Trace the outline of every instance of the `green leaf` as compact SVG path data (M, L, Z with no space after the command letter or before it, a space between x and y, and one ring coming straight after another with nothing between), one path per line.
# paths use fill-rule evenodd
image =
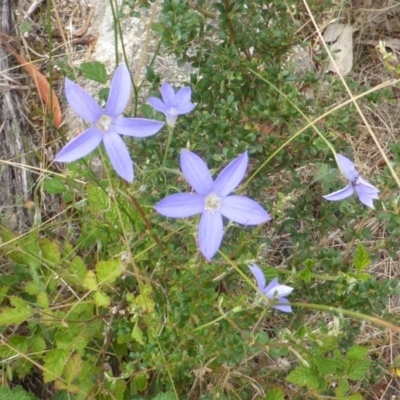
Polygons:
M1 286L0 289L0 305L2 304L9 289L9 287L7 286Z
M104 64L100 62L96 61L92 61L94 62L86 62L81 64L80 70L85 78L104 84L107 83L107 72Z
M281 389L277 388L273 388L275 389L269 390L264 399L265 400L284 400L284 394Z
M34 336L30 338L28 344L30 351L34 353L39 353L43 352L46 348L46 343L44 339L40 336Z
M350 363L349 367L347 371L347 375L348 379L355 380L362 380L364 379L367 372L371 363L371 361L367 359L363 359L359 360L356 360Z
M143 312L147 312L150 313L154 311L155 309L155 303L151 297L150 297L152 293L152 289L150 285L143 285L141 289L141 294L136 297L135 300L136 304L142 308Z
M33 315L32 309L21 299L11 295L10 300L11 304L16 308L6 307L0 309L0 326L17 325L22 323L26 321L29 317Z
M167 392L163 393L158 393L157 396L152 399L153 400L176 400L176 395L172 392Z
M365 248L362 244L358 244L357 248L355 252L353 262L358 273L369 266L371 261L369 256Z
M71 384L73 380L81 374L83 364L82 363L81 355L79 354L75 354L69 358L65 366L64 372L65 378L68 384Z
M107 307L111 304L111 300L110 299L105 293L98 291L93 294L93 298L97 307Z
M28 346L28 338L27 338L23 336L12 336L14 337L10 337L7 341L7 345L0 346L0 358L4 360L4 359L13 357L21 354L25 354L27 352Z
M337 360L335 360L323 357L324 356L317 354L314 359L318 369L321 373L323 375L328 375L333 374L336 372L337 366Z
M11 388L8 387L4 385L0 387L0 400L40 400L32 394L30 393L25 392L25 390L20 386L18 386Z
M88 270L82 282L84 287L89 290L96 291L97 289L97 282L96 277L94 271L90 270Z
M43 238L45 239L41 239L39 244L41 252L42 258L52 265L58 265L60 262L60 251L59 247L57 243L47 238Z
M287 381L294 383L302 387L307 386L311 390L317 389L319 385L319 377L312 368L308 368L304 366L299 366L294 369L286 378Z
M348 359L359 359L363 358L367 355L369 350L367 347L359 346L356 345L356 346L351 347L348 351L346 356L347 356Z
M48 298L47 293L43 292L39 292L37 296L37 302L38 306L44 309L47 309L49 306L49 302Z
M100 285L101 284L112 282L120 276L123 270L123 266L120 260L114 259L109 260L97 262L96 267L97 279Z
M50 194L60 194L65 192L66 188L64 184L60 179L61 178L52 178L44 181L43 186L44 191Z
M134 380L134 384L137 391L144 391L147 389L148 383L148 379L149 377L147 373L141 373L137 375L135 375Z
M65 350L59 349L53 349L48 352L44 357L44 364L43 377L45 383L51 382L57 378L61 377L64 369L64 366L68 358L69 353Z
M143 338L143 334L139 327L138 326L138 322L135 323L137 324L135 324L131 334L132 338L142 345L144 345L145 344Z

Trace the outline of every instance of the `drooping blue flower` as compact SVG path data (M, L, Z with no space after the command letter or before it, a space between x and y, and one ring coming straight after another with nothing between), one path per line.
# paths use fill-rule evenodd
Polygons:
M285 285L280 285L277 278L274 278L266 287L266 282L265 277L260 267L255 264L251 264L249 267L256 279L258 287L261 293L263 293L267 298L272 300L276 300L280 303L289 303L289 300L284 297L287 296L295 289ZM272 307L283 312L292 312L292 309L290 305L272 305Z
M75 83L68 79L65 80L65 90L67 99L70 106L82 119L91 124L91 127L69 142L55 157L56 162L72 162L89 154L103 142L113 167L118 174L128 182L132 182L134 177L133 164L127 148L120 135L124 135L136 137L147 137L155 134L163 127L164 123L154 120L139 118L123 118L121 115L129 102L131 89L131 81L128 69L125 64L121 64L116 70L112 80L108 100L103 110L88 92Z
M344 188L323 197L327 200L334 201L338 201L346 198L350 196L355 192L356 192L361 202L369 207L374 208L373 200L379 198L378 194L380 191L375 187L362 178L356 169L354 163L344 156L340 154L337 154L337 162L339 167L350 183Z
M171 85L167 83L163 83L161 89L162 100L158 98L154 97L150 97L148 101L153 108L161 112L166 116L167 124L172 127L175 125L178 115L186 114L193 110L195 106L191 101L191 87L182 87L176 94Z
M235 159L222 171L214 182L207 166L199 156L187 150L182 150L180 160L183 174L188 183L192 186L196 193L183 193L170 195L158 203L154 208L162 215L173 218L183 218L202 213L198 229L198 245L203 255L209 260L214 256L220 246L223 236L223 216L235 222L245 225L259 225L271 219L267 212L256 202L246 197L235 195L228 196L239 184L243 178L248 164L247 151Z

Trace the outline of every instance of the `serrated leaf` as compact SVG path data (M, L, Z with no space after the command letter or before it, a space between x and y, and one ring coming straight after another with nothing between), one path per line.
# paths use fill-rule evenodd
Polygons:
M371 362L370 360L366 359L359 359L361 360L356 360L350 363L349 367L347 371L347 375L348 379L355 380L363 380L370 366Z
M69 272L74 275L76 275L77 278L82 279L83 279L86 273L87 269L85 264L81 257L77 256L72 259L72 260L70 264Z
M7 345L4 345L0 346L0 358L4 360L4 359L13 357L21 354L25 354L27 352L28 346L28 338L23 336L14 336L9 338L7 341Z
M152 399L153 400L176 400L176 395L172 392L167 392L163 393L158 393L157 396Z
M368 353L369 349L366 347L355 345L348 350L347 355L346 355L348 359L360 359L365 357Z
M145 344L143 338L143 334L139 327L138 326L138 322L135 323L137 324L135 324L131 334L132 338L142 345L144 345Z
M60 194L65 192L66 188L63 182L58 178L52 178L44 181L43 186L44 191L50 194Z
M140 374L134 376L134 382L136 390L141 392L146 390L148 385L148 378L149 378L147 373L140 373Z
M307 386L311 390L318 388L319 384L319 378L317 374L310 368L303 366L299 366L294 369L286 378L287 381L294 383L302 387Z
M314 359L316 365L318 369L321 373L323 375L328 375L333 374L336 372L337 366L337 360L326 358L320 355L316 355Z
M60 262L60 250L58 244L55 242L50 240L50 239L45 238L40 240L39 246L41 251L42 258L52 265L58 265Z
M28 393L20 386L16 386L12 388L10 388L4 385L3 384L0 388L0 400L39 400L37 397L30 393Z
M43 373L44 383L48 383L58 378L63 374L64 366L68 358L69 353L65 350L59 349L53 349L48 352L44 357L44 366Z
M49 306L49 302L48 298L47 293L43 292L39 292L37 296L37 302L38 306L44 309L47 309Z
M121 261L116 259L112 259L110 260L97 262L96 267L97 279L100 285L101 284L112 282L120 276L122 272L123 268Z
M107 83L107 72L104 64L100 62L96 61L92 61L94 62L86 62L81 64L80 70L85 78L104 84Z
M8 307L4 307L0 309L0 326L17 325L22 323L26 321L33 313L32 309L21 299L20 299L15 296L10 296L10 302L15 308Z
M40 288L38 288L38 286L32 281L30 281L25 284L25 289L24 287L25 292L31 295L36 295L40 292Z
M84 287L89 290L94 291L98 290L97 289L97 282L96 277L94 271L90 270L85 274L85 276L82 282Z
M152 313L155 309L155 303L151 297L150 297L152 293L152 289L150 285L143 285L141 289L141 294L138 295L135 299L136 304L141 307L143 312Z
M97 307L106 307L110 305L111 304L111 300L110 299L105 293L98 291L94 293L93 294L93 298L95 303Z
M34 353L39 353L43 352L46 348L46 344L45 339L39 336L34 336L29 339L28 346L31 352Z
M0 305L2 304L9 289L9 287L7 286L1 286L0 289Z
M83 364L82 363L82 359L80 354L75 354L69 358L65 366L64 371L65 380L66 380L68 384L71 384L73 380L81 374Z
M335 391L336 396L341 399L343 397L348 393L349 388L349 384L346 378L339 378L339 383Z
M284 400L284 394L281 389L277 388L273 388L275 389L269 390L264 399L265 400Z
M369 266L371 261L369 256L368 253L365 248L362 244L358 244L356 251L355 251L353 263L356 269L358 273Z

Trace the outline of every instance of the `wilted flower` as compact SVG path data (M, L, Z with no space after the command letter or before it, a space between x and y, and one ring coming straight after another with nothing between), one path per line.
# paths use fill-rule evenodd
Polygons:
M198 242L201 252L207 259L211 259L217 251L223 238L223 216L235 222L246 225L257 225L271 220L268 213L256 202L246 197L234 195L228 196L239 184L243 178L248 164L247 151L235 159L222 171L214 182L207 166L199 156L187 150L182 150L180 159L182 172L186 180L197 193L189 193L173 194L160 201L154 208L162 215L174 218L183 218L202 213L198 229Z
M91 123L91 127L69 142L55 157L56 162L72 162L85 156L91 152L103 142L112 165L117 173L128 182L132 182L134 177L133 164L125 144L119 134L136 137L145 137L153 135L161 129L164 123L154 120L139 118L124 118L120 117L127 105L130 97L131 83L129 72L125 64L121 64L116 70L112 80L108 100L103 110L88 92L75 83L68 79L65 80L65 91L68 102L72 109L85 121Z
M162 100L158 98L154 97L150 97L148 101L152 107L158 111L162 112L166 117L168 125L172 127L175 125L178 115L186 114L193 110L194 105L191 101L191 87L182 87L176 94L171 85L167 83L163 83L161 89Z
M369 207L374 208L373 200L379 198L378 194L380 191L375 187L362 178L358 172L356 171L355 166L350 160L342 155L337 154L337 162L339 167L349 181L349 185L344 188L340 190L325 196L322 196L326 199L332 201L338 201L346 198L352 195L355 191L359 198L362 203Z
M288 286L284 285L280 285L277 278L274 278L266 287L266 282L265 277L260 267L255 264L248 266L256 279L258 287L261 293L263 293L267 298L272 300L276 300L280 303L289 303L289 301L284 297L290 294L294 289ZM288 305L272 305L272 307L279 310L283 312L292 312L292 308Z

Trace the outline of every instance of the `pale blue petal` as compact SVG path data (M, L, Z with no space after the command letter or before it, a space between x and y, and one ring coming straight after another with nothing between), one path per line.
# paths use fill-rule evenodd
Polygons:
M99 118L104 114L103 110L88 92L75 83L67 78L65 80L65 91L66 97L70 106L75 112L76 114L84 120L93 124L97 122Z
M283 312L290 313L292 312L292 310L291 306L287 305L273 305L272 307L278 310ZM281 303L289 303L289 300L285 298L278 298L278 301Z
M156 134L165 124L159 121L141 118L126 118L122 117L114 120L114 126L117 132L118 133L124 135L135 137L147 137Z
M267 291L266 292L266 296L271 299L275 298L276 297L281 297L289 295L295 289L293 288L285 285L281 285L279 284L275 286Z
M166 107L166 108L173 107L175 103L174 101L175 99L175 92L171 85L167 84L169 83L164 82L162 85L161 90L161 94Z
M344 173L348 180L353 181L358 175L358 171L357 173L355 167L354 163L344 156L340 154L336 154L338 165L342 172Z
M358 186L359 190L366 194L370 195L370 197L377 199L379 198L378 195L380 191L379 189L372 185L364 179L361 177L359 177L358 182Z
M96 148L98 147L102 140L102 134L95 125L79 135L67 144L63 148L57 155L53 161L60 162L71 162L81 158L92 152Z
M181 104L180 103L177 107L177 114L181 115L186 114L190 112L194 109L195 105L193 103L189 102Z
M237 187L242 180L246 171L248 163L248 158L247 151L232 161L224 169L219 175L215 182L214 189L215 192L218 196L223 197L227 196L230 193Z
M256 225L264 223L271 219L268 213L255 201L243 196L238 196L232 195L222 199L220 211L222 215L231 220L238 223L245 225Z
M204 200L203 196L192 194L182 193L184 194L174 194L167 197L162 200L156 204L155 208L157 212L167 217L176 218L183 218L192 216L198 214L202 213L204 209Z
M154 97L150 97L148 100L149 104L155 109L165 114L167 113L167 109L163 101L158 98Z
M342 200L350 196L354 193L354 188L352 184L350 184L344 188L330 194L323 196L322 197L330 201L337 201Z
M132 182L134 177L133 164L131 159L127 148L124 142L120 136L116 132L108 131L103 138L103 142L111 163L117 174L127 181Z
M198 241L199 247L202 253L207 260L210 260L215 254L219 248L222 241L223 235L223 224L222 217L219 212L211 212L205 211L202 215L199 223L198 234Z
M201 195L206 195L210 193L213 189L213 180L209 170L207 166L201 158L194 153L187 150L182 150L180 158L181 168L182 171L186 180L197 193Z
M368 195L363 193L359 191L360 192L357 192L359 199L363 204L369 207L374 209L374 207L373 198Z
M120 64L114 73L110 88L109 96L105 108L105 113L110 116L117 117L122 114L126 107L129 101L131 92L131 79L128 68L125 64Z
M179 89L177 93L175 95L174 102L175 106L178 106L185 103L190 102L191 98L191 88L189 87L184 87L180 89Z
M252 264L248 266L255 277L257 282L258 287L262 293L263 291L266 283L264 274L259 266L255 264Z
M268 296L268 292L269 294L273 289L274 288L279 285L278 280L278 278L273 278L271 282L267 285L263 291L263 292L267 297L272 298L273 298L273 291L272 293L272 297Z

